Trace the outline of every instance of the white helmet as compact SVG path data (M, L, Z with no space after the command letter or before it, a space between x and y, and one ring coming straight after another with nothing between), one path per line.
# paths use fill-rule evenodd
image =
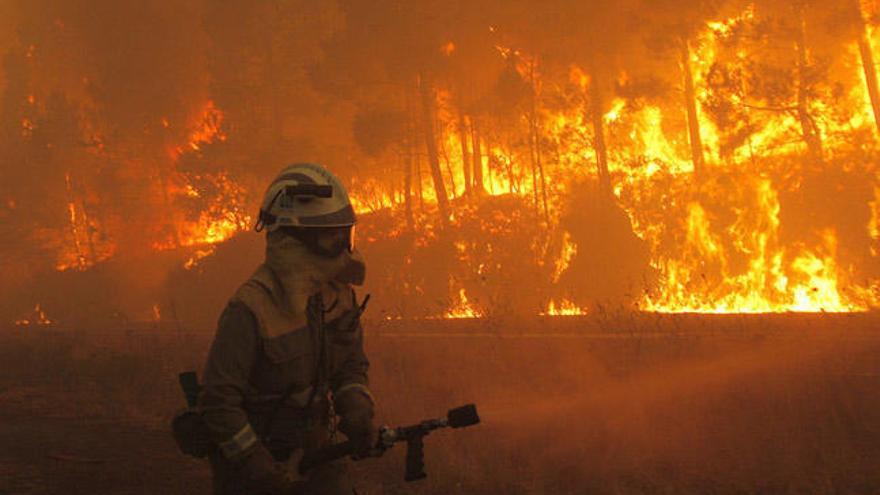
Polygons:
M266 229L270 232L282 227L350 227L356 223L356 217L346 190L335 176L322 166L308 163L300 163L287 166L269 186L264 196L255 230L259 232Z

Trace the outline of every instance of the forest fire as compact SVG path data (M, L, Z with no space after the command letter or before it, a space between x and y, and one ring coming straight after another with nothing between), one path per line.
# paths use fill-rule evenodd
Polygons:
M880 492L880 400L876 359L880 344L880 0L508 0L149 1L42 0L0 2L0 379L0 438L0 493L310 493L727 494ZM427 474L411 462L423 447Z
M756 3L733 6L677 25L666 7L637 4L639 15L653 15L656 32L639 39L616 40L614 59L567 59L501 21L476 29L471 40L453 32L439 32L425 54L434 66L415 70L395 84L402 89L385 107L357 103L351 128L355 142L344 152L365 164L370 173L343 169L356 211L362 216L361 247L379 260L397 252L391 265L402 271L397 285L386 274L372 282L379 287L402 287L408 297L429 301L418 309L389 310L392 316L471 318L494 314L505 303L528 315L584 315L597 306L656 312L738 313L867 311L878 306L878 190L876 172L878 97L872 5L809 10ZM281 143L294 151L291 124L272 100L281 89L268 91L266 105L204 85L206 66L194 71L191 99L154 109L136 132L120 133L101 117L99 96L88 92L97 76L76 74L74 86L54 90L35 77L51 62L54 39L37 36L10 45L4 114L18 123L6 139L21 159L41 160L33 149L47 146L66 161L50 175L65 195L65 208L38 214L47 221L27 238L55 252L55 270L84 272L145 245L155 252L184 252L180 265L189 271L216 253L220 245L249 229L264 176L293 155L251 171L250 159ZM333 67L334 46L358 41L343 29L331 36L309 77L316 78ZM70 22L57 22L44 29L74 37ZM136 226L128 226L127 202L139 203ZM477 63L486 66L469 88L465 75ZM121 205L112 203L105 187L115 180ZM58 137L72 129L80 135L77 145ZM273 144L258 138L266 125L275 133ZM21 198L11 196L3 201L23 211ZM682 30L670 36L666 20ZM618 22L612 9L606 22Z

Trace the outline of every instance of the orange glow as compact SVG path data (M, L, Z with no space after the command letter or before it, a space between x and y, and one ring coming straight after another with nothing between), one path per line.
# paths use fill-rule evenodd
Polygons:
M670 132L671 125L684 118L681 108L648 103L635 104L622 97L610 98L603 112L613 193L630 218L636 235L648 245L651 266L658 272L657 285L643 295L637 305L644 311L721 313L806 312L859 312L878 305L869 284L856 283L850 270L837 262L838 233L833 229L818 230L810 237L819 241L783 241L782 234L780 193L799 186L784 182L776 171L754 169L755 158L798 157L807 151L795 112L757 112L763 102L732 101L753 113L755 129L749 139L731 149L728 156L721 157L721 132L702 106L709 96L707 75L721 52L720 44L744 23L753 22L756 13L751 5L734 17L707 23L698 35L689 54L695 89L699 131L710 176L726 176L729 182L705 180L699 195L683 187L695 174L687 130ZM583 106L538 108L538 125L546 142L556 153L554 164L543 164L549 189L549 231L561 228L558 223L571 184L581 177L595 177L596 152L592 147L593 124ZM529 200L536 192L528 159L497 141L481 151L484 187L488 195L515 195ZM857 62L858 50L853 43L849 50L851 79L864 83L853 85L839 102L852 110L847 120L821 120L828 154L845 143L846 132L874 126L861 70ZM452 174L447 188L454 197L464 195L466 178L454 98L448 90L437 91L438 120L446 123L439 140L444 156L443 172ZM402 207L378 182L353 190L359 212ZM559 281L577 255L590 256L574 242L568 232L558 231L563 248L549 263L552 283ZM472 317L480 314L468 302L464 289L456 287L446 317ZM568 81L587 94L593 79L585 68L571 66ZM552 301L545 314L581 314L583 310L568 300ZM681 208L682 214L676 222L652 214L658 202ZM422 200L433 204L437 201L430 175L422 174ZM878 239L878 200L873 201L871 223L864 228ZM832 114L817 98L809 109L815 115ZM509 48L495 46L502 58L526 56ZM673 234L680 243L674 251L663 246ZM622 71L617 78L618 84L628 84L633 77ZM742 64L749 54L741 49L733 56ZM683 186L665 192L670 177ZM459 249L461 263L470 263L471 256ZM719 219L718 210L729 211L732 218ZM527 78L528 72L518 67L520 74ZM483 268L472 266L477 274Z
M626 46L657 57L658 69L622 60L563 57L499 27L479 28L484 40L456 30L434 35L422 54L437 66L415 68L393 85L397 98L385 98L388 84L372 81L340 108L341 122L315 130L298 149L302 123L293 122L288 110L263 113L264 102L289 93L293 81L247 99L202 87L188 95L184 112L166 107L138 124L134 142L114 143L114 131L86 121L74 152L57 152L59 165L47 181L61 199L35 238L48 246L56 270L86 271L132 245L163 251L189 271L200 267L223 243L251 227L257 198L250 186L268 178L262 165L249 170L248 158L314 152L344 179L356 214L378 221L373 230L360 230L362 246L389 249L399 267L428 272L439 266L445 273L416 273L406 284L408 295L443 301L442 307L411 312L447 318L477 318L493 314L497 287L515 287L520 311L548 315L582 315L603 297L601 277L614 278L619 255L642 277L634 285L621 283L613 303L644 311L715 313L850 312L880 308L874 266L880 253L880 180L874 163L880 141L863 64L864 40L846 35L826 68L818 46L791 40L792 33L752 36L766 29L762 10L749 4L726 18L708 20L672 37L666 46ZM24 109L11 120L12 136L29 146L20 156L57 153L43 141L65 122L44 118L53 98L38 85L18 91L11 101ZM140 182L136 200L148 205L137 227L149 237L141 244L124 238L126 217L103 202L97 184L126 184L133 176ZM819 192L849 196L847 181L866 183L853 227L831 213L824 219ZM350 113L372 117L373 105L380 119L361 136L344 120ZM100 113L88 103L71 101L71 112L88 121ZM249 125L273 127L271 139L261 140L260 133L235 133ZM471 72L462 64L491 57L491 63ZM120 180L106 163L121 163L130 168ZM254 103L254 121L232 122ZM633 248L601 252L606 234L610 242ZM838 191L822 189L833 177L841 181ZM31 45L26 55L39 60L41 52ZM867 26L868 54L875 33ZM359 136L356 143L343 142L350 132ZM517 258L499 261L510 250ZM437 198L441 182L447 198ZM568 286L590 289L574 294Z
M483 316L482 312L472 306L467 297L465 291L465 289L461 288L458 293L458 298L449 309L443 314L443 318L455 319L466 318L479 318Z
M30 314L26 317L14 321L16 326L48 326L56 324L57 322L49 317L42 308L38 302Z
M152 317L152 321L157 323L161 321L162 319L161 311L160 307L158 303L154 303L156 304L153 304L151 309Z
M23 137L27 137L31 136L36 128L36 124L31 120L27 118L23 118L21 122L21 127L22 129L21 134Z
M217 108L212 100L208 100L190 128L191 132L185 145L173 147L170 153L172 158L176 159L182 154L187 151L199 151L204 145L216 142L221 142L227 139L226 133L222 129L224 114ZM163 118L162 123L163 127L170 127L168 120Z
M577 305L567 299L563 299L558 302L551 300L548 305L547 310L541 314L545 316L579 316L588 314L586 310L577 306Z
M68 171L65 175L65 183L68 200L66 205L67 221L68 228L65 237L65 242L59 252L55 267L59 271L71 270L85 271L97 263L111 258L115 253L116 247L112 240L95 235L102 229L93 217L86 216L84 209L79 206L73 188L71 175Z
M154 247L161 250L179 247L202 246L223 242L239 232L248 229L252 222L241 199L243 192L242 188L224 173L193 176L180 176L180 180L205 182L211 185L219 194L205 205L195 220L182 219L175 223L176 234L173 238L154 243ZM199 194L189 182L171 190L175 194L199 198ZM205 255L196 257L202 259Z
M245 190L224 171L198 174L176 172L167 186L167 194L172 198L190 198L202 206L194 219L192 214L176 216L172 225L173 234L167 238L154 242L153 249L164 250L185 247L196 248L184 264L185 270L193 269L202 260L214 252L213 245L220 243L249 228L253 224L244 201ZM173 160L178 160L184 153L200 151L202 146L226 140L226 134L222 127L224 115L209 99L190 126L191 132L185 146L174 147L170 154ZM165 128L171 126L164 118L162 123ZM210 189L211 195L206 195L202 188Z

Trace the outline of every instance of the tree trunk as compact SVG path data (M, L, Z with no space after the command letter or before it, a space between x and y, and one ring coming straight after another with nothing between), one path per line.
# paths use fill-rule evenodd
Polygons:
M81 237L77 223L76 200L73 190L72 183L70 176L70 172L65 172L65 181L68 210L68 225L70 233L74 243L74 247L76 251L78 269L82 270L86 269L89 258L83 250L80 238Z
M878 131L880 131L880 90L878 90L878 82L875 64L874 65L873 54L866 33L862 33L858 43L866 79L866 83L873 111L876 126Z
M685 107L686 107L690 143L694 168L694 172L697 177L702 176L704 165L704 158L700 127L698 117L695 91L693 75L690 62L690 53L689 44L687 38L682 36L680 44L680 61L683 74L684 84Z
M536 215L540 214L539 203L539 189L537 173L537 152L535 147L534 118L534 101L528 115L529 137L529 145L533 193L533 198Z
M534 155L534 163L540 178L540 183L541 195L545 220L549 222L549 214L546 183L542 162L540 134L540 125L538 121L537 102L538 89L537 84L537 79L535 75L535 66L536 62L533 61L530 65L531 101L530 130L532 147ZM536 187L536 197L537 199L537 185Z
M538 161L535 138L536 104L535 99L535 85L534 66L530 62L529 67L530 101L530 106L526 116L527 120L529 136L529 156L531 169L533 192L533 199L536 216L540 216L539 197L539 190L537 168Z
M509 178L509 192L512 194L520 191L520 187L519 183L515 178L515 173L512 159L508 159L505 164Z
M597 159L597 173L600 193L610 196L611 192L610 176L608 168L607 157L607 150L604 135L604 130L603 111L604 105L602 95L595 74L594 70L589 86L590 90L591 113L592 123L594 131L594 147Z
M482 154L480 139L477 122L472 116L471 123L472 141L473 177L473 183L472 190L481 195L485 193L483 177Z
M461 150L463 175L464 179L464 194L467 195L471 189L471 169L470 156L468 148L468 131L464 113L459 105L458 112L458 127Z
M422 158L420 154L416 153L414 155L415 167L416 177L415 175L416 183L416 189L419 202L419 206L420 212L424 212L424 197L422 177Z
M815 164L821 163L823 159L822 145L817 125L809 112L809 104L806 85L806 72L808 68L808 63L806 43L806 26L803 14L802 7L795 7L798 25L798 33L796 42L798 79L797 84L797 114L801 125L803 137L807 145L810 160Z
M873 53L868 34L868 27L862 14L860 3L856 0L854 4L859 16L859 30L858 45L866 81L866 85L871 103L877 131L880 132L880 90L878 90L878 81L875 63L874 64Z
M451 159L449 155L446 151L445 147L441 147L443 162L446 166L447 173L450 179L449 191L452 199L457 198L455 176L453 168Z
M413 138L413 112L410 91L406 91L405 100L405 106L406 122L404 140L404 158L403 162L404 168L404 195L405 213L408 230L414 230L414 218L412 200L412 176L414 147Z
M534 132L534 136L536 156L536 162L538 169L540 180L543 209L545 220L549 222L549 215L548 198L546 181L542 162L542 158L540 136L540 128L536 122Z
M419 211L424 214L424 199L422 177L422 155L419 151L418 143L420 139L419 132L421 125L420 116L417 109L419 100L418 89L418 80L416 77L415 84L410 88L411 102L413 102L411 109L411 124L409 136L415 175L414 178L416 193L418 200Z
M403 162L404 168L404 199L405 213L408 229L412 230L414 227L414 218L412 200L412 170L413 164L411 147L407 143L407 148L404 154L404 158Z
M529 66L529 76L531 80L532 92L530 127L532 148L535 154L535 165L538 170L538 175L541 180L541 201L544 207L544 220L550 222L550 211L547 206L547 181L544 177L544 166L541 162L541 125L538 121L538 83L535 74L535 62L533 61Z
M493 166L492 143L490 139L490 134L487 132L485 136L481 136L481 140L483 144L483 148L485 149L486 161L486 167L484 171L483 183L488 182L488 190L490 194L496 194L495 187L496 181L493 181L492 174L493 176Z
M445 223L448 219L449 207L444 181L440 167L439 158L434 127L434 95L433 88L430 83L424 75L420 79L420 88L422 105L423 129L431 174L441 217Z

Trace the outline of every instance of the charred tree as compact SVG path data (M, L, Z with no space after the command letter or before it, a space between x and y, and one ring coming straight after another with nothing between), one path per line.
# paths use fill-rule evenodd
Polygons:
M539 204L539 190L537 168L538 161L535 137L535 113L534 96L532 96L532 103L527 117L529 130L529 147L533 193L534 206L536 215L540 215Z
M461 150L463 175L464 179L464 194L466 195L471 191L470 154L468 148L468 130L464 114L459 104L458 113L458 127Z
M506 160L504 164L509 178L509 194L518 193L520 190L520 186L519 182L516 177L514 169L512 160Z
M796 41L797 61L797 85L796 89L797 97L796 111L801 126L803 138L807 145L809 158L815 164L821 163L823 159L822 143L818 127L809 110L808 75L809 63L806 42L806 22L803 15L803 6L795 6L797 29Z
M529 116L530 136L530 144L533 162L533 175L536 168L540 181L540 188L545 220L549 221L549 212L547 198L546 182L542 163L540 133L540 125L538 121L537 102L537 96L538 90L535 72L535 61L529 64L529 71L531 91ZM533 177L533 185L535 189L535 200L537 209L538 187L538 181Z
M421 96L424 138L425 140L432 180L436 193L440 214L444 222L448 219L449 209L444 181L440 167L438 150L436 140L434 125L434 93L432 85L423 74L420 78L419 85Z
M607 149L604 134L604 127L603 112L604 104L600 88L594 71L593 79L590 82L589 86L591 111L590 111L594 134L594 148L596 153L597 163L597 174L599 186L599 192L603 195L610 196L611 192L610 176L608 168L607 155Z
M405 103L405 113L406 117L404 133L404 151L403 155L404 177L404 203L407 226L411 231L415 226L412 201L412 194L414 142L413 136L414 134L413 112L412 110L411 93L406 90Z
M476 194L481 195L485 193L483 174L481 140L476 119L472 118L471 123L472 152L473 166L473 182L472 189Z
M543 209L545 220L549 222L549 212L547 190L546 180L544 170L542 159L542 154L540 136L540 128L537 122L535 122L533 137L535 152L536 165L537 165L540 182Z
M854 0L853 4L856 11L859 32L857 41L859 49L866 82L867 89L872 107L876 128L880 133L880 89L878 89L878 81L876 67L874 60L873 53L868 34L868 28L862 13L860 3Z
M412 170L413 166L412 151L408 142L407 148L404 154L403 164L404 168L404 203L407 226L411 231L414 227L414 218L412 200Z
M422 178L422 155L417 153L413 156L415 164L415 175L416 189L417 195L419 202L419 208L420 212L424 212L424 192Z
M452 161L446 147L441 143L438 149L439 154L442 158L442 162L445 166L450 181L449 188L449 193L452 199L457 198L455 175L452 166ZM440 127L439 122L435 122L435 128Z
M875 63L874 64L873 55L866 32L863 31L860 35L858 42L863 67L866 79L866 83L872 107L876 127L880 132L880 90L878 90L878 82Z
M492 194L496 194L495 187L496 182L493 179L493 166L495 163L494 158L492 153L493 145L491 141L491 134L487 131L481 138L482 145L486 156L486 166L484 170L482 168L482 156L481 159L481 169L484 174L483 181L484 183L488 182L486 189Z
M529 64L529 105L526 117L528 126L529 136L529 153L531 169L534 206L536 215L540 215L539 204L539 190L537 169L539 160L536 145L536 121L537 117L536 106L534 64Z
M424 199L422 179L422 155L419 151L418 143L420 139L419 134L419 130L421 123L418 107L419 96L418 91L418 79L415 79L413 84L408 85L408 93L410 105L409 120L410 124L409 131L409 139L411 155L413 163L413 167L415 187L415 192L418 199L419 212L424 212Z
M695 88L693 74L690 62L691 55L688 41L686 37L682 36L680 42L680 62L684 81L684 93L690 143L695 175L698 177L702 175L704 166L704 158L702 140L697 110Z

